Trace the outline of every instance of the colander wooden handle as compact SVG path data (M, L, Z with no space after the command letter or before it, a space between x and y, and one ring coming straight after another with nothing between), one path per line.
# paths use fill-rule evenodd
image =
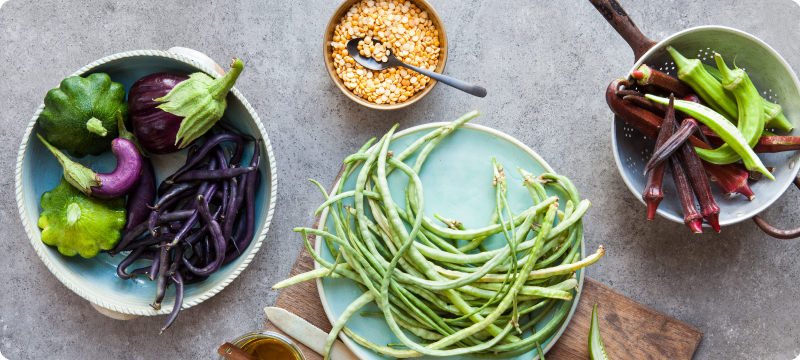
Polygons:
M800 237L800 227L785 230L774 227L758 216L754 216L753 219L756 224L760 228L767 234L775 238L780 239L792 239ZM795 178L793 182L796 187L800 190L800 178Z
M632 48L635 56L635 61L637 61L651 48L657 44L645 36L638 28L618 2L615 0L589 0L595 7Z

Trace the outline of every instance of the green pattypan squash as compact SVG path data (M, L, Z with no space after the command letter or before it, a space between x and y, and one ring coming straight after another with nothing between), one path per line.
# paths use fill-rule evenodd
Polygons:
M111 141L119 136L116 115L119 110L124 118L128 119L128 106L125 100L125 91L122 85L112 81L108 75L103 73L96 73L85 77L75 76L64 79L58 88L49 90L44 100L45 107L39 115L39 124L46 133L46 140L58 148L77 158L81 158L87 155L99 155L110 149Z
M67 256L72 256L79 254L85 258L91 258L98 254L100 250L110 250L117 244L121 237L120 232L126 222L125 198L107 200L91 198L75 188L62 178L61 182L52 190L44 193L41 198L40 203L43 210L40 215L38 225L42 230L42 240L45 244L58 247L60 253Z

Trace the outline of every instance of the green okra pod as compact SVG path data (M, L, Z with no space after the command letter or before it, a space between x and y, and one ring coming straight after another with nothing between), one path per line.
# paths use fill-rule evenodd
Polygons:
M667 46L667 50L674 60L678 70L678 78L691 86L700 98L706 102L711 108L729 120L736 121L738 112L736 100L733 95L726 91L721 83L708 73L699 59L688 59L671 46Z
M598 317L597 314L597 304L595 304L592 311L591 324L588 342L591 360L609 360L604 348L600 334Z
M765 110L765 114L767 117L765 121L767 126L776 127L787 132L792 131L794 127L783 114L781 106L766 99L762 95L761 99ZM718 69L704 63L704 67L708 74L721 83L723 78L722 74Z
M715 60L722 75L723 75L722 86L732 94L736 100L737 106L737 117L739 120L738 128L747 142L750 148L753 148L757 143L763 131L766 118L760 96L757 90L750 80L746 73L740 69L729 69L724 62L720 54L715 53ZM719 156L717 163L725 162L730 163L738 160L738 155L731 151L725 143L719 148L711 151L703 150L708 155L713 153ZM724 153L726 157L719 155Z
M692 102L680 100L675 100L674 103L675 108L691 116L706 125L723 139L729 147L741 157L749 170L757 170L773 180L774 178L751 148L741 132L729 121L720 114L705 106ZM701 159L716 164L727 164L724 162L719 162L719 157L713 152L718 150L711 150L696 148ZM668 104L668 99L655 96L649 94L645 95L650 99L663 104Z

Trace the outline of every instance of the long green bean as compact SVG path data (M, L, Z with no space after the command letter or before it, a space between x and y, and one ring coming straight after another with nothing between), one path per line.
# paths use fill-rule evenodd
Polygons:
M493 159L495 205L488 226L470 230L462 224L434 213L446 226L441 226L426 216L423 184L419 176L426 166L426 160L440 142L478 114L476 110L423 135L395 154L391 152L396 126L378 140L371 139L354 154L347 157L341 178L330 194L317 182L313 182L323 193L324 201L314 212L326 215L330 230L322 225L319 229L295 228L303 237L304 245L321 268L279 282L273 287L281 288L304 281L326 277L352 279L363 294L340 315L326 341L326 360L331 345L340 331L359 343L381 354L402 358L426 355L437 356L467 355L472 357L503 358L536 351L563 323L577 288L576 271L597 261L605 250L581 259L583 229L582 218L592 203L580 199L576 188L566 177L551 173L535 175L518 168L533 202L532 206L517 214L511 209L504 168ZM401 342L381 347L345 328L346 321L369 302L375 302L382 313L362 313L363 316L383 316L389 328ZM394 202L387 176L397 169L409 179L402 201ZM320 237L335 261L327 261L309 244L309 235ZM485 240L501 232L506 241L499 248L485 249ZM556 304L561 304L554 317L545 324L541 320ZM404 330L424 340L417 343L407 336ZM412 166L403 162L415 153L416 159ZM534 326L534 335L525 337L522 332ZM559 197L563 199L564 211L558 210ZM468 242L459 247L458 240Z

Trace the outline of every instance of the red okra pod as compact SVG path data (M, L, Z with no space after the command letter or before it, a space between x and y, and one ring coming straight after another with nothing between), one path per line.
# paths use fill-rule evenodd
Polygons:
M757 153L775 153L779 152L800 150L800 137L796 136L761 136L753 149ZM721 146L724 142L718 135L708 128L703 129L703 133L708 139L710 144L715 147Z
M622 96L623 100L628 101L635 105L639 107L655 114L659 116L664 116L666 112L666 106L655 102L643 96L624 95L626 96ZM620 94L620 90L617 93L618 97Z
M700 99L697 95L693 94L688 94L690 95L685 96L682 100L694 102L699 104L701 103Z
M608 87L606 93L606 100L611 110L624 121L651 138L657 138L658 134L658 129L664 121L657 113L647 110L630 101L619 97L615 94L621 86L628 86L627 80L623 79L615 79ZM754 152L759 153L775 153L779 152L800 150L800 137L784 136L762 136L754 148ZM720 146L724 143L719 136L709 129L703 133L708 139L710 144L716 147ZM712 148L701 139L695 136L690 136L689 141L696 147L707 149ZM676 117L682 117L678 113Z
M710 185L701 161L694 147L691 144L685 143L680 148L680 156L678 156L685 168L697 199L700 205L701 214L716 232L720 232L719 218L720 208L716 203L711 192Z
M693 119L689 118L684 120L680 128L658 149L654 152L651 158L645 167L644 173L647 174L654 166L659 164L671 157L673 153L680 149L682 146L688 139L698 128L697 121Z
M664 196L662 188L664 175L666 168L666 163L661 163L653 168L648 174L647 182L643 192L642 197L647 206L647 218L650 220L654 219L658 207ZM675 98L670 94L670 105L667 109L664 122L659 132L654 151L659 150L673 134L675 123L674 108L672 104Z
M702 233L702 217L696 208L695 197L683 168L678 159L673 157L669 159L673 178L684 213L684 223L695 233Z
M636 128L646 135L652 138L657 138L659 128L662 124L664 120L657 115L649 111L639 108L632 103L616 96L616 91L622 86L627 86L628 82L624 79L617 79L612 82L607 89L606 94L606 99L609 106L614 113L630 125ZM706 163L706 168L711 174L717 178L716 182L726 193L735 192L740 193L748 197L754 196L747 185L746 181L742 184L739 177L734 177L736 171L728 165L711 167ZM702 140L692 135L688 140L696 147L707 149L712 148ZM759 152L759 146L756 146L755 152ZM796 143L800 144L800 137ZM791 150L793 146L786 149ZM725 177L732 176L732 178Z
M644 86L653 86L667 93L671 93L678 97L682 98L693 93L692 88L678 79L662 72L651 68L646 65L642 65L636 70L632 71L632 77L636 80L637 84Z
M710 180L716 183L722 189L725 194L742 194L750 200L754 200L756 196L750 188L748 182L749 173L743 165L738 164L718 165L706 162L703 162L703 166L710 176Z
M665 116L666 112L667 106L662 104L657 103L643 96L637 96L627 95L622 98L628 101L639 107L655 114L660 117ZM689 117L687 115L679 112L675 114L676 119L681 121ZM701 127L705 125L700 124Z
M617 96L623 98L627 96L638 97L645 98L645 94L643 94L637 91L628 89L623 89L625 90L617 90L615 93Z
M754 148L755 153L774 153L788 151L800 150L800 137L792 136L762 136Z
M629 83L625 78L613 80L609 85L606 92L606 101L612 111L624 121L642 132L646 135L652 138L657 138L658 134L658 128L664 120L657 115L641 108L617 96L615 92L623 86L628 87Z

